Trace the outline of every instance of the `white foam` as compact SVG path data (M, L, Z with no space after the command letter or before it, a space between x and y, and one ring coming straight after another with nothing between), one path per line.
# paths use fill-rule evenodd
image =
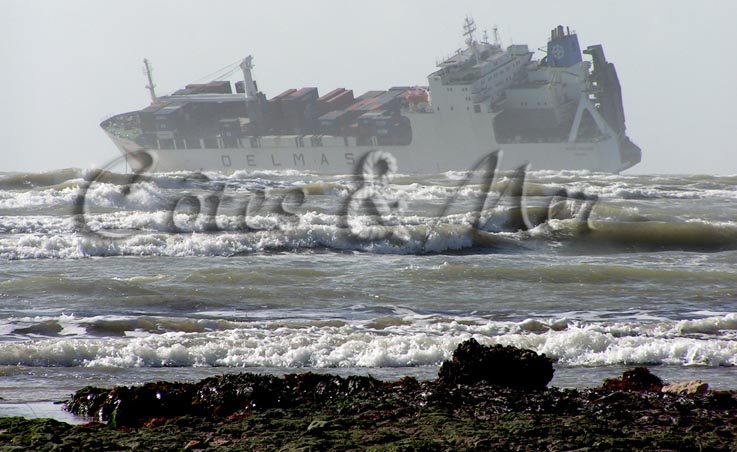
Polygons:
M5 209L26 209L44 207L71 206L77 196L79 191L77 187L66 187L60 190L52 189L21 191L0 191L0 208Z
M383 220L387 226L379 226L372 216L352 216L349 229L340 226L341 219L335 215L312 212L288 220L274 215L253 215L247 218L247 225L255 230L248 232L238 232L242 220L235 216L221 215L215 219L219 232L212 233L205 230L208 225L203 215L192 221L186 214L178 213L173 216L175 226L184 233L171 234L170 215L163 211L155 212L117 212L86 216L86 225L91 230L101 233L102 237L75 232L76 226L72 219L46 218L11 220L4 227L17 233L0 237L0 258L13 259L46 258L75 258L95 256L142 255L171 256L225 256L276 249L292 249L322 247L345 250L360 250L380 253L405 254L428 251L437 252L459 249L473 245L470 228L462 225L464 220L462 216L449 217L450 224L441 223L432 228L426 241L427 229L424 225L435 220L416 216L402 218L395 215L386 216ZM373 235L365 232L374 230Z
M435 365L449 358L458 343L472 336L484 344L502 344L531 349L556 359L561 365L580 366L663 364L711 366L737 366L737 343L731 330L724 334L723 326L734 327L735 314L697 320L715 326L698 337L683 333L684 322L587 322L560 318L495 321L474 317L454 318L413 314L408 312L396 321L385 320L378 324L365 320L327 322L323 320L275 321L238 321L168 319L101 318L83 319L67 316L56 320L66 325L63 333L71 336L0 342L0 365L149 367L170 366L365 367L396 367ZM106 321L114 329L124 328L126 336L88 337L73 326L96 324L103 326ZM44 318L15 318L12 323L18 327L49 320ZM165 328L161 334L143 334L139 328Z
M731 313L723 316L716 316L692 320L684 320L677 323L676 327L680 334L700 333L703 334L714 334L726 330L737 331L737 313Z
M75 233L76 224L70 216L15 215L3 217L0 222L0 259L67 258L132 255L181 256L227 256L279 249L326 248L397 254L453 251L472 246L487 247L509 246L515 250L522 244L546 243L552 248L571 241L588 240L580 234L586 224L579 221L552 219L528 232L503 233L517 223L518 212L506 203L481 212L481 229L487 233L472 234L468 226L475 222L477 215L472 211L481 189L475 180L459 188L455 184L414 178L384 187L381 194L388 201L400 200L407 206L404 211L393 210L380 221L390 229L377 231L375 218L349 212L350 231L344 228L345 219L339 216L343 200L356 188L354 182L335 179L328 183L303 182L312 178L310 173L261 172L264 179L254 179L255 173L239 171L229 175L211 174L209 179L186 173L155 175L137 184L128 192L125 185L110 183L93 183L86 193L84 205L92 211L83 216L91 231L133 233L130 237L110 242ZM599 236L638 240L651 236L645 244L654 243L662 236L670 237L667 246L696 246L701 243L693 237L724 237L720 240L702 241L708 246L728 246L737 233L737 223L730 221L730 209L722 209L708 220L697 219L702 213L685 207L656 208L645 202L618 202L607 204L607 198L633 197L645 199L668 198L697 199L707 196L732 200L737 193L726 181L691 178L654 181L646 177L570 172L532 172L527 192L537 196L527 200L537 211L548 197L560 188L601 196L594 209L591 224L617 227L626 222L627 231L612 230ZM246 198L256 190L272 187L274 196L305 183L309 186L306 203L298 209L294 223L285 223L284 218L259 212L247 216L247 225L259 232L239 233L243 219L236 215L237 206L242 212ZM48 188L24 190L0 190L0 208L18 209L69 208L78 200L79 190L73 184ZM207 233L210 225L205 215L190 217L181 208L173 215L173 222L180 230L171 235L170 215L166 210L177 196L193 193L202 199L224 183L233 205L223 202L215 219L218 233ZM440 218L435 217L452 200L450 214ZM502 187L510 177L501 173L495 187ZM452 172L443 174L447 178L466 177L467 173ZM384 240L389 232L405 240ZM648 212L654 212L657 221L648 221ZM631 223L643 223L640 228L633 228Z

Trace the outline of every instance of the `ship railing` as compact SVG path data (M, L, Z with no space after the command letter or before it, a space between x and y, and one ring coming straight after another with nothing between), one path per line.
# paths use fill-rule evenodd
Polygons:
M258 149L265 148L269 149L290 148L352 147L356 147L357 143L356 137L351 136L325 135L276 135L263 137L255 136L243 137L239 138L231 137L183 138L174 136L170 137L158 137L152 140L148 140L149 144L156 149L161 150L213 149Z

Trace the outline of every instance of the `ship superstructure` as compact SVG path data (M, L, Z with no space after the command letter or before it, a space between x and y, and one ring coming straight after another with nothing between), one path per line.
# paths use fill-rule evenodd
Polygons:
M235 84L235 93L229 80L190 85L168 96L156 97L148 68L151 105L139 111L114 116L100 124L134 167L144 165L148 171L268 169L297 169L328 173L350 173L361 156L377 148L393 154L402 173L424 173L467 169L487 153L502 149L501 168L514 168L529 162L531 169L576 170L619 172L640 162L640 149L626 137L621 90L613 64L607 61L601 45L590 46L582 52L576 34L560 25L552 30L545 57L537 62L527 45L502 46L495 29L493 42L474 39L475 23L467 18L464 27L466 47L440 62L437 70L428 76L428 86L407 86L367 92L356 97L351 89L339 88L320 96L316 87L288 90L268 100L252 77L253 60L250 55L239 64L244 78Z

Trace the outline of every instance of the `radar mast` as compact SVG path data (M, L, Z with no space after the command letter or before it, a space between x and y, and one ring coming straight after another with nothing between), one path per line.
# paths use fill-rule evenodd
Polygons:
M464 22L464 36L466 36L466 43L472 51L474 55L476 60L476 64L480 63L480 58L478 50L476 47L476 43L473 35L476 30L476 26L474 21L471 17L467 16Z

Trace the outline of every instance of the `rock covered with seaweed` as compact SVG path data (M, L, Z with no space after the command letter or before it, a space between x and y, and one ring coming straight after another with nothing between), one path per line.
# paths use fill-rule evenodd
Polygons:
M443 384L473 384L481 382L506 387L524 389L544 389L552 379L554 372L551 359L542 354L538 354L533 351L510 346L495 345L490 347L481 345L473 338L458 345L451 359L443 363L439 371L439 382Z
M510 346L484 346L472 338L458 345L451 360L442 363L437 380L421 383L411 377L388 384L369 376L341 376L310 373L288 375L280 377L247 373L222 375L205 379L197 383L180 383L160 382L128 387L120 386L109 390L91 387L80 389L66 404L66 409L73 413L96 418L113 426L135 426L151 418L176 416L186 414L198 416L227 416L239 411L245 412L275 408L291 408L297 406L320 405L341 400L383 397L405 397L411 399L423 398L423 404L443 399L446 394L454 394L458 386L489 385L500 388L543 390L553 377L552 360L535 352Z

